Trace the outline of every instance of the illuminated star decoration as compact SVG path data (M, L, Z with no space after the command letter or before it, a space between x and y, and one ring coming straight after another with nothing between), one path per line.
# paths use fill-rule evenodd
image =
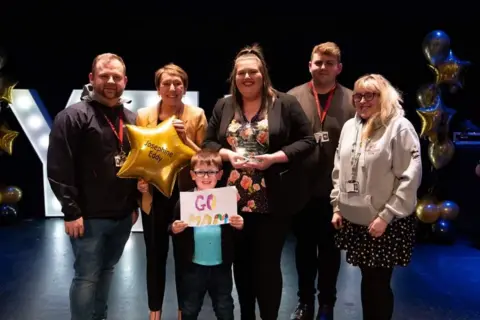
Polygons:
M430 141L436 140L437 136L437 131L441 123L442 118L444 110L441 98L438 95L434 102L431 106L419 108L416 111L420 117L422 122L422 126L421 130L420 137L428 137Z
M10 130L4 125L3 125L1 126L0 127L0 150L4 151L10 155L12 155L12 151L13 143L16 138L19 134L19 132Z
M153 185L168 198L171 197L177 176L182 169L189 164L191 158L195 153L192 149L185 145L177 133L173 125L174 115L155 127L151 128L132 125L126 125L127 132L131 147L131 149L123 165L116 175L121 178L142 178Z
M454 87L463 88L463 81L462 77L465 70L471 63L469 61L459 60L453 53L451 49L448 57L443 62L439 63L436 67L429 65L429 66L435 74L436 78L436 84L448 84Z

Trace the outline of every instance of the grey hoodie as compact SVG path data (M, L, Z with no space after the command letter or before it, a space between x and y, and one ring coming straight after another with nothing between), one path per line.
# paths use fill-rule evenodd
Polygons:
M410 121L402 116L397 116L392 119L387 126L378 128L367 142L359 148L363 126L361 120L357 114L355 117L347 121L342 129L334 161L334 168L332 173L333 187L331 194L331 202L334 208L334 212L339 212L344 218L353 223L368 226L377 216L389 223L394 219L407 217L414 212L417 200L417 192L422 176L422 168L419 137ZM355 180L358 184L358 192L347 192L347 188L352 185L348 183L352 178L352 168L356 168L350 160L359 153ZM356 148L352 148L356 140Z

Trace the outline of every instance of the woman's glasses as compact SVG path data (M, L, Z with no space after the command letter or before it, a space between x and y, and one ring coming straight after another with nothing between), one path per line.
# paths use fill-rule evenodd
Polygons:
M365 101L370 101L374 99L374 97L378 95L377 93L371 92L366 92L368 93L361 94L359 93L353 94L353 101L358 103L359 102L364 98Z
M219 171L207 171L199 170L194 172L197 177L202 177L202 178L206 176L211 177L215 176Z

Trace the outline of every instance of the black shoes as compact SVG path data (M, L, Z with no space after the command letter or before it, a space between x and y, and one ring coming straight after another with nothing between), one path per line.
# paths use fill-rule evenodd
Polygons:
M313 320L314 314L314 305L312 304L307 304L299 302L295 310L292 314L290 319L293 320Z
M334 318L334 308L330 306L326 305L322 305L324 306L320 306L318 311L316 320L333 320Z

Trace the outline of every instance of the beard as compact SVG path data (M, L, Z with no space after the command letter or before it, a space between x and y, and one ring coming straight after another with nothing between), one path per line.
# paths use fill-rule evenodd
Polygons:
M117 99L121 97L123 93L123 90L119 90L119 88L117 87L103 87L102 89L97 91L97 93L106 99Z

